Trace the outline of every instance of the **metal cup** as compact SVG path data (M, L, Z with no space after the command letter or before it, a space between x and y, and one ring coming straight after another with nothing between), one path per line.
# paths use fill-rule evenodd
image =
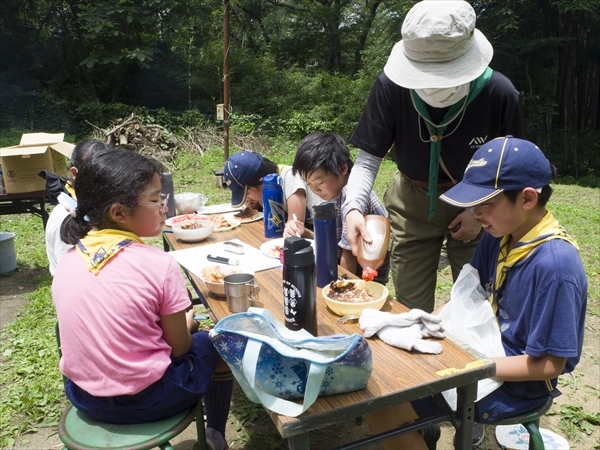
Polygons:
M232 313L243 312L247 311L250 306L253 306L252 302L257 302L260 289L254 282L254 275L245 273L238 273L225 276L223 280L224 281L225 291L227 298L227 304L229 309Z

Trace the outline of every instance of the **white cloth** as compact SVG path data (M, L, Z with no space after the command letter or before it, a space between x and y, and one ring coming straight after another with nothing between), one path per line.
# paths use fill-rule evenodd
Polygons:
M65 208L59 204L54 207L54 208L48 219L45 231L46 251L49 262L49 270L52 276L54 276L57 264L62 255L63 255L70 249L74 247L63 242L60 237L60 232L61 226L64 220L69 214Z
M444 336L440 318L418 309L413 309L406 313L394 314L368 308L363 310L359 319L359 325L365 337L370 337L377 333L380 339L389 344L409 351L414 350L424 353L440 354L443 350L440 343L422 340L428 337L443 338Z
M284 205L287 212L287 199L299 190L303 190L306 195L306 207L308 215L305 219L305 223L312 223L314 216L314 206L324 201L311 191L303 180L299 173L293 176L291 166L287 166L281 171L281 175L283 182Z

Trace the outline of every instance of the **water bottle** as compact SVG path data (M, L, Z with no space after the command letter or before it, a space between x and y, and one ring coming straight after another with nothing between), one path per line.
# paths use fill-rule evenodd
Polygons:
M314 206L314 218L313 223L316 248L316 256L317 286L322 288L338 278L338 263L337 254L338 252L336 223L337 215L337 207L335 202L324 202Z
M176 215L175 202L174 186L173 184L172 173L161 173L161 191L163 195L169 194L168 205L168 209L166 215L168 219Z
M283 288L285 323L287 328L294 331L304 329L313 335L317 337L316 292L316 280L313 248L307 240L297 237L293 237L284 239L283 255L284 259L283 272Z
M285 226L285 212L283 200L282 179L278 174L274 173L265 176L263 179L263 189L262 193L265 237L270 238L282 237Z

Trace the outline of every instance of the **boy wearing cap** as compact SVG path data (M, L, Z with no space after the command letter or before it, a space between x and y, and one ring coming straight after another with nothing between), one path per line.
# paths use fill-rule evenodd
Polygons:
M468 210L438 201L438 195L459 181L473 153L481 144L494 137L509 134L522 137L524 132L519 93L505 76L487 67L493 56L492 46L481 32L475 28L475 11L466 1L423 1L414 5L406 16L402 28L402 39L394 46L383 72L373 85L364 111L350 141L359 151L348 185L348 192L343 209L348 231L348 239L355 254L359 238L371 242L361 213L368 199L382 159L392 147L398 170L384 198L392 228L392 273L397 299L409 308L418 308L429 312L433 311L438 264L443 240L447 237L447 252L454 280L474 253L481 229Z
M280 165L259 154L246 150L242 151L232 155L225 163L223 173L225 183L231 191L231 203L233 207L240 207L249 202L262 203L262 197L263 177L276 172L281 176L283 183L282 187L284 200L284 207L289 218L296 216L297 220L307 224L307 228L301 237L313 238L312 223L314 215L313 207L323 201L310 190L300 176L292 173L291 166Z
M509 136L490 141L479 148L467 166L462 181L439 198L444 202L469 209L485 231L470 262L479 272L481 284L488 293L499 324L506 357L491 358L496 364L496 379L504 382L499 388L475 404L475 421L480 423L491 422L526 413L544 404L548 398L560 395L556 387L559 374L572 372L581 357L587 298L587 280L577 246L545 206L552 193L549 183L555 171L538 147L530 142ZM398 407L399 418L384 410L366 419L376 433L432 414L438 407L432 396ZM410 434L396 441L388 441L386 448L425 448L418 435ZM412 447L406 442L416 442Z

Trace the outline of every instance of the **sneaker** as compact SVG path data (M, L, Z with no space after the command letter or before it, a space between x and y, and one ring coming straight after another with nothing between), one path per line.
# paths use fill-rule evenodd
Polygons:
M427 446L428 450L436 450L436 445L441 436L441 430L439 424L435 424L426 427L418 431L423 437L423 438Z
M448 257L444 255L440 255L439 261L438 264L438 270L440 270L448 266L449 265L449 261Z
M472 440L472 449L476 449L483 443L485 435L485 432L484 425L480 423L474 423L473 425ZM453 443L455 444L455 440L456 436L455 435Z
M485 435L484 424L478 423L474 423L473 425L472 442L472 448L475 449L479 447L483 442Z
M206 436L206 440L208 449L213 450L228 450L228 445L226 441L220 432L211 428L206 428L205 432Z

